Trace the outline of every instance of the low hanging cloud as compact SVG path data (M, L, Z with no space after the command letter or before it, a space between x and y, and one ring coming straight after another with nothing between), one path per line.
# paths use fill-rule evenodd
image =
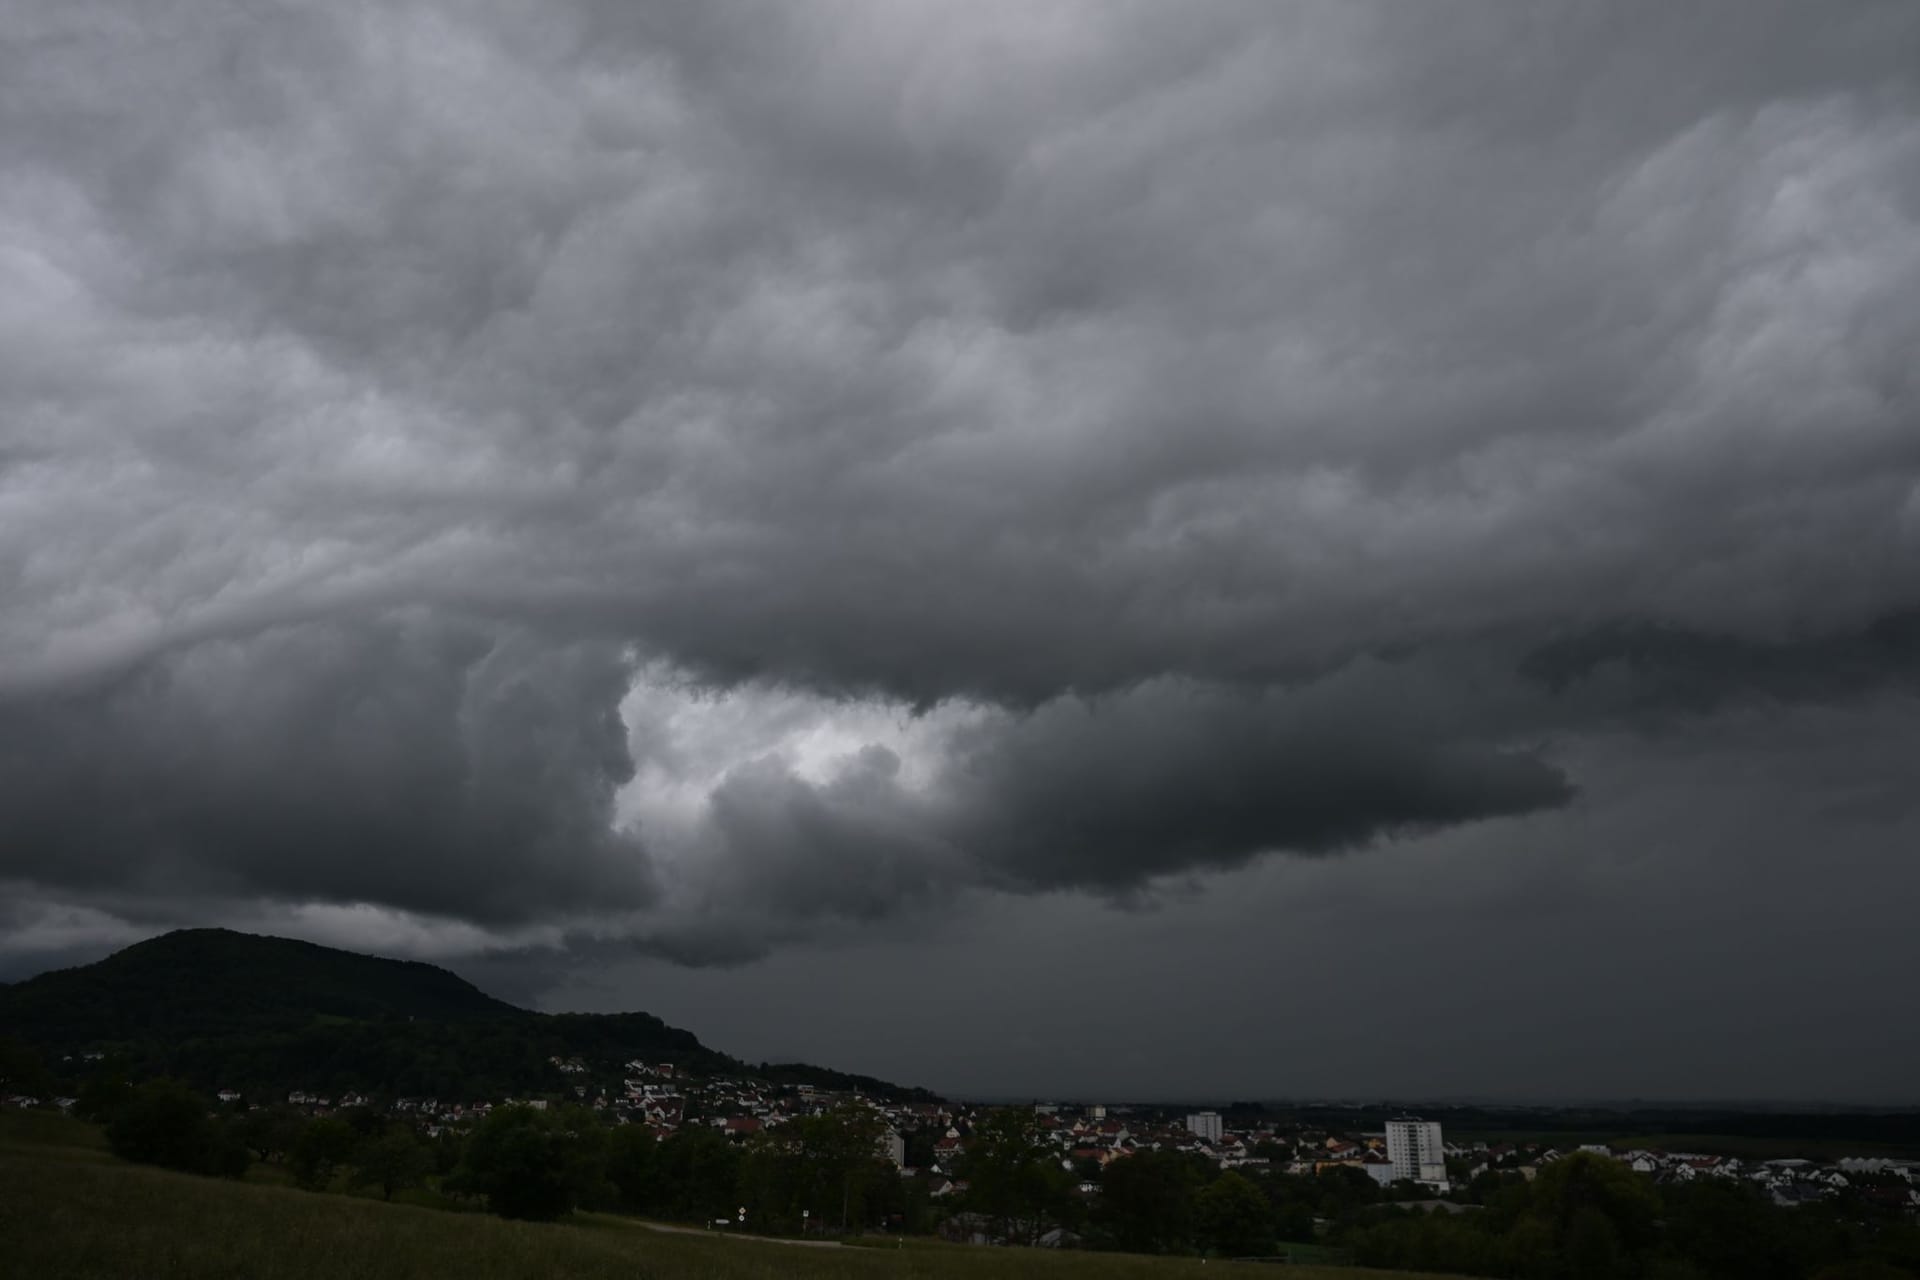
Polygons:
M0 812L0 878L52 903L157 921L319 903L430 919L433 937L621 937L686 958L730 957L965 891L1132 893L1274 853L1331 855L1411 832L1570 805L1578 792L1553 743L1604 725L1706 714L1749 695L1810 702L1910 689L1920 532L1920 98L1909 4L1590 6L1151 4L463 5L417 0L371 11L83 0L9 16L0 48ZM816 726L799 755L777 750L796 715ZM654 698L659 672L695 692Z
M1101 699L1064 698L1032 711L972 715L929 744L933 758L917 762L924 781L905 780L907 761L876 742L832 762L826 777L810 776L776 755L745 762L714 785L675 862L684 868L685 912L659 924L656 943L678 957L732 957L788 930L835 920L875 919L977 888L1022 893L1083 889L1116 900L1133 900L1157 880L1240 866L1265 854L1329 855L1353 851L1383 837L1561 806L1572 797L1569 780L1535 752L1460 738L1457 725L1397 712L1367 696L1382 690L1362 679L1359 690L1265 695L1167 680Z
M191 907L193 900L374 902L414 911L506 924L604 901L645 904L653 890L636 842L611 826L615 790L632 772L617 705L629 673L617 649L525 633L504 635L413 616L369 624L313 623L200 644L154 659L97 686L12 699L0 711L0 807L12 832L0 875L121 903L139 898Z
M905 704L855 717L836 702L746 686L721 695L669 682L630 702L635 738L677 777L679 799L644 747L635 751L645 777L627 813L666 865L667 908L636 929L647 949L694 962L751 958L782 938L817 935L825 926L936 906L969 889L1031 894L1082 890L1122 904L1150 899L1158 887L1277 854L1336 857L1397 837L1570 807L1580 790L1551 744L1674 734L1719 716L1756 717L1804 705L1847 706L1920 693L1920 634L1900 618L1858 634L1763 646L1684 633L1590 633L1523 652L1476 644L1395 660L1361 658L1311 682L1259 690L1167 678L1101 696L1064 695L1029 710L948 705L918 718Z
M583 938L623 937L683 961L739 960L835 923L879 919L962 892L1084 890L1125 899L1160 878L1239 866L1265 853L1339 854L1388 836L1563 805L1571 784L1532 747L1498 743L1513 711L1485 703L1476 721L1430 671L1367 663L1299 690L1259 692L1166 679L1100 698L1062 697L1030 710L972 706L922 716L895 704L893 735L850 721L839 701L750 689L724 695L678 681L637 702L628 689L637 672L618 650L405 615L359 624L309 624L186 649L95 689L13 701L0 719L0 805L15 824L5 875L134 918L164 919L213 904L246 915L245 902L381 905L418 920L468 921L493 934L453 936L552 945L551 921L570 921ZM368 920L320 914L301 923L350 937ZM781 748L831 729L838 744L809 753Z

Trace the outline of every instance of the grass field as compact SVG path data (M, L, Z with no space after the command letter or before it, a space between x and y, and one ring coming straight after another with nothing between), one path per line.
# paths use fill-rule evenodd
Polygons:
M930 1280L1011 1277L1038 1280L1151 1280L1176 1275L1217 1275L1221 1267L1251 1275L1273 1274L1272 1268L1196 1260L959 1247L915 1239L902 1248L823 1248L666 1233L611 1215L582 1215L565 1224L528 1224L270 1185L217 1181L127 1164L107 1153L96 1129L55 1115L12 1113L0 1123L0 1274L40 1280L113 1280L188 1277L228 1280L361 1280L575 1278L582 1280L858 1280L869 1277L920 1277ZM1280 1271L1292 1280L1424 1280L1408 1273L1289 1266Z

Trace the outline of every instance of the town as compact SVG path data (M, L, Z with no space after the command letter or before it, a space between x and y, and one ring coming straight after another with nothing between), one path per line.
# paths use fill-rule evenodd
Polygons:
M73 1153L75 1178L116 1156L123 1189L169 1195L150 1175L198 1175L192 1197L274 1193L272 1213L331 1215L348 1199L472 1216L707 1237L727 1253L756 1239L851 1247L923 1247L1014 1266L1011 1253L1091 1252L1514 1278L1571 1274L1627 1280L1829 1280L1914 1273L1920 1253L1920 1113L1880 1107L1380 1099L961 1098L804 1062L750 1062L720 1052L649 1014L534 1013L499 1002L444 970L228 931L178 931L80 969L50 972L0 993L0 1146L29 1183Z
M236 1115L269 1111L310 1119L362 1114L383 1117L431 1140L460 1140L498 1108L582 1108L612 1127L635 1127L661 1142L690 1131L712 1132L736 1147L801 1120L859 1111L871 1114L877 1156L890 1165L914 1199L934 1206L967 1203L970 1145L989 1115L1030 1111L1032 1137L1071 1180L1072 1194L1090 1202L1101 1195L1103 1176L1116 1163L1148 1153L1168 1153L1244 1174L1319 1178L1364 1175L1388 1202L1404 1209L1450 1213L1472 1212L1504 1181L1532 1182L1556 1162L1580 1152L1611 1159L1658 1185L1713 1181L1751 1185L1778 1207L1796 1207L1854 1192L1888 1210L1920 1215L1920 1160L1867 1153L1817 1160L1795 1155L1743 1156L1648 1142L1630 1145L1585 1141L1446 1140L1439 1122L1399 1116L1375 1127L1296 1123L1274 1115L1243 1121L1218 1111L1138 1104L1036 1102L1019 1104L910 1100L805 1084L775 1084L746 1077L703 1077L673 1062L599 1063L557 1055L548 1060L559 1086L540 1095L464 1100L291 1090L282 1096L256 1097L225 1087L213 1096L221 1111ZM1005 1243L980 1213L957 1213L935 1220L940 1235L972 1244ZM79 1099L15 1094L4 1099L11 1108L73 1110ZM1074 1232L1058 1229L1039 1234L1033 1243L1066 1247L1080 1242Z
M1871 1178L1875 1197L1889 1205L1920 1212L1920 1160L1847 1155L1828 1162L1790 1156L1752 1158L1649 1146L1615 1147L1599 1143L1444 1142L1440 1124L1414 1118L1390 1120L1380 1132L1288 1126L1271 1122L1231 1127L1217 1111L1186 1112L1148 1105L1062 1104L1031 1103L1037 1131L1054 1149L1063 1168L1081 1174L1079 1193L1098 1195L1098 1172L1112 1162L1143 1152L1167 1151L1204 1158L1224 1170L1268 1169L1294 1176L1320 1175L1336 1169L1356 1169L1385 1189L1404 1184L1411 1205L1453 1211L1467 1206L1465 1191L1477 1177L1506 1175L1530 1181L1554 1162L1578 1150L1613 1158L1660 1184L1710 1178L1750 1182L1783 1207L1808 1203ZM996 1104L897 1102L805 1085L780 1087L746 1080L697 1078L671 1063L628 1061L617 1090L580 1084L570 1087L574 1102L608 1114L614 1123L643 1125L660 1140L686 1125L707 1126L737 1141L804 1116L820 1116L848 1106L871 1108L885 1123L882 1152L904 1178L921 1179L935 1201L966 1191L964 1159L971 1131ZM394 1114L415 1118L427 1135L461 1131L500 1104L544 1109L566 1099L558 1096L468 1103L409 1098L391 1100ZM311 1115L382 1105L357 1093L330 1099L295 1091L285 1101ZM566 1077L586 1077L591 1068L579 1059L554 1059L551 1064ZM222 1090L221 1103L240 1104L239 1094Z

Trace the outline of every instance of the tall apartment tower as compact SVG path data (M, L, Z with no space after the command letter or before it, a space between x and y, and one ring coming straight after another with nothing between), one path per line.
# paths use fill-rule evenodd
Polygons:
M1440 1123L1412 1118L1389 1120L1386 1126L1387 1153L1393 1167L1393 1178L1411 1180L1443 1192L1449 1189Z
M1222 1135L1222 1117L1217 1113L1210 1110L1187 1115L1186 1126L1190 1132L1209 1142L1217 1143Z

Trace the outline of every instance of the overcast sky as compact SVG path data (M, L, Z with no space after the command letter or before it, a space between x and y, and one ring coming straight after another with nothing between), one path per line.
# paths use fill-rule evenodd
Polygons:
M541 1008L649 1009L744 1057L798 1057L964 1093L1919 1099L1920 845L1920 6L1886 3L911 2L234 4L217 0L0 0L0 976L19 977L179 925L226 924L439 962Z

